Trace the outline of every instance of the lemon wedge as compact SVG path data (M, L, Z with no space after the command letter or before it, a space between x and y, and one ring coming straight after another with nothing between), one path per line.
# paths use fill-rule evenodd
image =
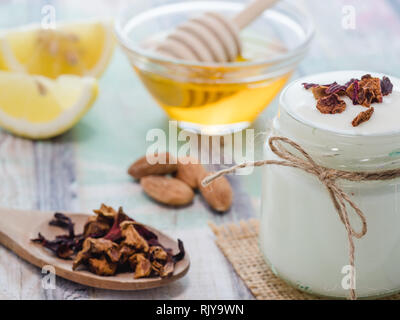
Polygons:
M90 108L97 96L98 88L96 79L92 77L82 77L71 75L65 75L61 76L55 80L41 76L34 76L21 73L15 73L0 71L0 126L5 129L17 135L33 139L39 139L50 138L65 132L78 122Z
M5 30L0 33L0 69L2 70L23 72L31 74L41 75L52 78L56 78L60 75L65 74L71 74L85 76L92 76L97 77L101 75L107 66L114 50L115 42L112 25L109 21L92 20L82 22L66 23L59 23L55 29L43 29L38 25L30 25L10 30Z

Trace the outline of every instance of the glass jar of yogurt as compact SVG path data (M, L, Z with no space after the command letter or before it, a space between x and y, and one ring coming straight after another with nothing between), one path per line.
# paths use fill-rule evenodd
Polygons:
M260 248L272 270L285 281L302 290L322 296L341 298L348 298L349 292L345 280L348 276L349 248L346 230L325 187L317 177L296 168L270 165L263 167L262 213L260 231ZM394 86L392 94L384 97L383 103L374 105L375 111L370 120L354 128L350 122L366 107L353 105L347 97L343 98L348 106L341 114L322 114L316 108L316 102L311 92L303 88L302 83L345 83L352 78L358 78L370 72L356 71L341 71L314 75L294 81L281 93L279 114L274 120L271 136L284 136L298 143L320 166L347 171L375 171L400 168L400 79L389 76ZM369 231L360 239L354 238L355 252L356 293L359 298L383 296L400 291L400 178L386 181L367 181L357 182L338 180L337 184L365 214ZM348 209L351 224L356 231L361 230L361 222L352 209ZM265 158L281 160L265 145ZM370 73L375 77L382 78L382 74Z

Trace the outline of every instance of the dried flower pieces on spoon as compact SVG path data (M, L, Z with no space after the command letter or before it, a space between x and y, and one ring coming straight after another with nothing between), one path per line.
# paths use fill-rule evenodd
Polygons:
M357 115L357 117L351 122L354 127L370 119L375 109L370 105L373 103L383 103L383 97L392 93L393 85L388 77L385 76L381 79L373 77L369 74L367 74L358 79L352 79L342 86L336 82L329 84L323 85L311 83L303 83L304 88L308 90L311 89L315 99L317 100L317 109L322 113L329 114L342 113L346 108L346 102L339 97L342 96L348 96L352 101L354 105L361 105L369 109Z
M85 224L83 234L75 235L74 226L70 218L58 212L48 224L68 230L68 234L56 236L55 240L48 240L39 233L38 238L32 241L40 244L51 251L58 257L64 259L74 259L73 264L74 271L81 266L85 266L93 273L104 276L112 276L119 272L134 272L134 278L139 278L155 276L166 277L172 275L176 263L184 258L185 253L182 241L178 239L179 254L173 255L171 249L165 247L160 243L156 234L151 231L145 226L128 217L120 207L118 213L112 208L103 204L99 210L94 210L97 216L91 216Z

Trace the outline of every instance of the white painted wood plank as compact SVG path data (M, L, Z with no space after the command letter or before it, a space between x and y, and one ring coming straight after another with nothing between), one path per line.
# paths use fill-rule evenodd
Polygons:
M83 149L93 147L90 136L79 136L84 131L96 135L101 133L100 127L107 121L114 122L116 130L120 127L128 127L138 111L145 107L151 111L154 105L138 83L128 65L119 61L114 62L101 81L102 93L95 110L84 119L78 128L65 136L51 141L35 144L0 132L0 204L18 208L38 208L56 210L88 211L98 206L102 200L116 206L123 205L132 210L133 215L138 214L141 220L161 228L165 227L167 233L182 238L192 259L192 265L187 277L167 287L139 292L119 292L89 289L57 278L58 289L45 291L41 287L41 274L39 269L29 265L4 248L0 246L0 299L83 299L87 298L102 299L252 299L251 295L213 242L213 235L204 223L208 218L220 223L257 215L260 200L249 196L242 178L230 177L236 193L234 210L228 215L217 216L209 212L198 198L191 208L179 210L166 209L147 200L138 206L137 201L144 198L139 186L125 178L125 164L109 161L105 158L77 158ZM392 1L381 1L378 10L373 9L377 0L341 0L332 2L330 11L326 2L314 0L301 0L302 4L312 12L317 26L317 37L310 54L300 66L299 74L346 68L362 68L391 73L399 76L400 64L398 57L400 42L396 41L400 24L400 15ZM55 1L56 9L72 17L76 11L72 3L84 5L82 16L100 13L106 8L107 13L116 12L117 8L130 1L107 2L102 0L101 5L93 5L94 1L75 1ZM343 30L340 26L343 5L354 5L360 23L355 31ZM32 2L29 7L30 13L20 12L18 18L31 20L40 17L40 1ZM143 151L142 146L133 145L134 141L131 136L123 136L129 140L132 160ZM88 176L90 172L104 175L104 183L90 183ZM133 137L142 136L145 132L144 127L136 127L132 125ZM165 125L164 117L159 117L148 126ZM122 117L114 118L112 114L122 112ZM82 126L88 126L89 130L81 130ZM368 24L370 14L373 23ZM114 110L115 105L121 108ZM117 59L125 59L118 55ZM2 19L2 26L6 25ZM341 44L337 45L338 38Z
M36 203L34 154L32 142L23 139L15 138L8 134L0 131L0 205L23 209L29 209L34 208ZM36 299L41 298L41 291L39 287L39 280L38 269L26 263L17 257L11 252L3 247L0 247L0 286L2 294L13 299L20 299L27 298Z

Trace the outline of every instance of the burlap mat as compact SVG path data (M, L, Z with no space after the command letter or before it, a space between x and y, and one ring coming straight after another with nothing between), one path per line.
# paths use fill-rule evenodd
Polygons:
M247 221L242 221L236 224L231 223L220 226L211 223L209 224L216 237L216 243L241 278L257 300L318 300L319 298L300 291L290 286L274 275L269 267L264 260L258 246L258 240L259 222L255 218ZM400 300L400 293L384 299L387 300Z

